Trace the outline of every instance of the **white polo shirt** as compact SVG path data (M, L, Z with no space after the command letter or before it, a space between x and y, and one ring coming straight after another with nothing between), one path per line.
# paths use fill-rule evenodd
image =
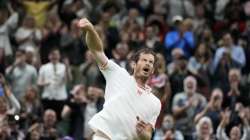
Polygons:
M156 120L160 112L161 106L160 100L151 93L150 87L145 90L138 87L134 77L129 74L125 69L120 67L114 62L109 60L107 66L105 70L101 70L106 80L105 99L104 108L89 121L89 124L94 131L97 130L101 131L111 138L113 140L132 140L137 136L136 131L136 125L137 121L136 116L139 116L144 122L149 123L153 126L155 126Z
M38 79L42 79L43 81L47 83L47 82L50 83L49 85L44 87L43 89L42 96L43 99L56 100L63 100L67 99L66 84L66 78L65 80L66 72L66 68L64 64L60 63L55 64L55 65L51 63L48 63L42 66L41 67L39 71L39 75Z

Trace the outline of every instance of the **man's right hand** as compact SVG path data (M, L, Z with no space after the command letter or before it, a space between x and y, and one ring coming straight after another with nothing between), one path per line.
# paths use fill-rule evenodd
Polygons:
M81 19L80 19L77 24L78 27L82 29L82 31L92 31L94 28L93 24L87 19L85 18Z

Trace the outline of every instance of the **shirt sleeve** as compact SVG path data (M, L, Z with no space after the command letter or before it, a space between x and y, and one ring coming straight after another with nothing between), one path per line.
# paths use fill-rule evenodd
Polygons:
M226 134L225 132L225 128L223 128L219 126L217 129L216 136L217 139L222 140L229 140L229 139Z
M17 14L16 12L12 14L5 23L5 27L6 25L9 32L9 29L12 29L16 27L18 23L18 12Z
M16 98L12 93L8 98L10 102L11 106L11 107L8 111L9 114L14 114L19 113L21 109L21 105L20 104Z
M120 66L111 60L108 60L107 64L103 67L101 67L99 66L100 71L101 71L107 81L109 79L112 77L116 76L122 69Z

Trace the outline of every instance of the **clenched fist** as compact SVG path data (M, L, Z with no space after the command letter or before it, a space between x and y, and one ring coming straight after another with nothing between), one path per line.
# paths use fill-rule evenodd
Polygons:
M82 18L84 19L80 19L77 24L78 27L81 28L82 31L93 31L94 27L92 23L86 18Z

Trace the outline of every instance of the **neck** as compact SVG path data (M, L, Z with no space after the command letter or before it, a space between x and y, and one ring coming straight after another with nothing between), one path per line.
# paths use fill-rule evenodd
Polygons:
M147 80L148 79L144 78L138 77L134 75L136 82L139 86L144 87L145 87Z
M52 64L57 64L59 62L57 61L51 61Z

